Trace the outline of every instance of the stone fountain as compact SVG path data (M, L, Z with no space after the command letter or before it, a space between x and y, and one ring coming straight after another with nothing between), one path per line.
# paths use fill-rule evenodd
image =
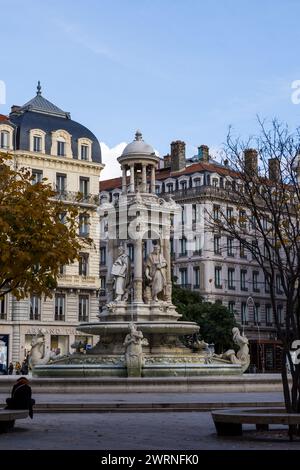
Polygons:
M99 335L99 342L84 354L79 352L53 360L51 364L35 366L33 373L38 376L59 376L79 377L84 376L139 377L189 376L208 375L241 374L246 367L233 352L226 356L211 355L204 345L194 352L182 343L182 336L198 334L199 327L196 323L181 321L172 300L171 266L170 247L171 219L181 212L181 208L171 198L167 200L159 198L155 191L155 171L158 166L159 160L152 147L144 142L141 133L137 131L133 142L128 145L118 159L122 172L122 193L118 199L112 202L102 200L100 206L100 215L102 238L106 239L108 251L108 275L107 288L108 302L99 316L99 322L79 324L77 330L88 335ZM128 254L129 243L134 254L133 263ZM148 256L145 256L145 244L150 248Z

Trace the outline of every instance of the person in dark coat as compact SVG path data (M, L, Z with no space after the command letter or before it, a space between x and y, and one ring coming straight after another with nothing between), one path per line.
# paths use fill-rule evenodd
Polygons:
M29 383L28 379L25 377L20 377L17 381L12 390L11 394L11 398L7 398L6 401L7 404L6 409L28 409L30 418L33 418L33 405L35 404L35 400L31 398L32 392Z
M14 366L12 362L10 362L8 369L8 374L11 375L13 374Z

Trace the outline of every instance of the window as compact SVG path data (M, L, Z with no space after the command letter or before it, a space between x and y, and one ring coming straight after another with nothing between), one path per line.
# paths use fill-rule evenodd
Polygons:
M214 238L214 254L221 255L221 237L215 235Z
M253 307L254 323L256 325L260 325L260 304L256 303L255 303Z
M247 270L241 270L240 275L240 287L242 291L246 291L249 289L246 286L246 280Z
M278 273L276 276L276 293L280 295L281 294L283 293L282 288L281 277Z
M106 294L106 277L104 276L100 276L100 296L105 296Z
M128 244L128 255L131 262L134 262L134 245L130 244Z
M255 257L259 255L258 245L258 241L256 240L252 240L251 244L252 246L252 260L254 260L257 258Z
M186 190L187 188L187 181L181 181L180 184L180 189L182 190Z
M41 152L42 150L42 138L39 136L33 136L33 151L36 152Z
M80 177L80 181L79 190L81 194L85 197L87 197L89 193L89 179L90 178Z
M86 214L80 214L79 219L79 235L83 237L85 237L89 235L89 216Z
M84 145L81 145L81 160L89 160L89 147L90 146L82 144Z
M227 220L228 218L228 223L231 223L233 218L233 208L231 207L227 207L226 214Z
M61 212L59 215L59 217L60 223L65 224L66 224L67 220L67 213L65 212Z
M216 266L215 269L215 287L218 288L222 288L221 279L221 275L222 267Z
M106 265L106 247L101 247L100 250L100 265Z
M194 240L195 246L195 250L193 254L198 256L201 255L201 251L202 243L201 237L197 236L199 237L196 236Z
M6 297L2 296L0 298L0 319L2 320L6 320L7 318L6 309L6 305L5 298Z
M199 288L200 286L200 271L199 267L195 267L193 268L194 276L194 288Z
M87 276L88 274L88 259L89 255L86 253L82 253L84 254L80 254L79 261L79 275L83 276Z
M214 221L216 221L220 220L220 206L216 205L214 205L213 208L213 217Z
M57 156L65 156L66 154L66 145L64 140L58 140L57 143Z
M233 243L233 239L229 237L227 237L227 256L233 257L234 256Z
M252 276L253 290L254 292L258 292L260 291L259 286L259 272L255 271L253 271Z
M180 256L187 256L186 239L184 238L183 237L180 241Z
M67 177L65 174L61 174L57 173L56 176L56 191L61 194L65 192L66 190L66 185Z
M245 246L243 242L241 240L240 243L240 258L247 258L246 253Z
M40 297L36 295L32 295L30 299L30 320L36 320L40 321L41 319L41 301Z
M196 223L197 219L197 206L198 205L194 204L192 206L192 223Z
M55 297L55 320L58 321L64 321L65 319L65 295L63 294L56 294Z
M4 149L8 149L9 147L9 139L10 135L8 131L1 131L0 136L0 148Z
M264 281L265 289L265 293L270 293L270 276L266 274L265 273Z
M173 183L170 183L166 184L166 192L170 193L173 192Z
M242 302L241 305L241 323L244 324L248 324L248 311L246 302Z
M284 323L283 306L282 305L278 305L277 308L277 315L278 323L282 326Z
M183 288L187 288L188 286L188 281L187 268L181 268L180 270L179 268L180 278L180 284Z
M218 179L217 178L213 178L212 181L212 186L217 187L218 185Z
M89 296L87 295L79 295L78 316L78 321L83 322L87 322L89 317Z
M65 266L64 265L60 265L59 272L60 275L64 275L65 273Z
M239 223L241 228L246 228L246 224L247 218L246 211L244 210L240 210L239 213Z
M194 185L195 187L199 187L201 183L201 182L200 178L195 178L194 181Z
M41 170L37 170L33 169L32 172L32 184L34 184L41 183L43 178L43 172Z
M228 289L234 290L235 288L235 269L233 268L228 268Z
M266 319L266 324L267 326L271 326L272 324L272 310L271 305L266 305L265 309Z
M233 314L235 313L235 301L229 301L228 304L228 309L232 315Z

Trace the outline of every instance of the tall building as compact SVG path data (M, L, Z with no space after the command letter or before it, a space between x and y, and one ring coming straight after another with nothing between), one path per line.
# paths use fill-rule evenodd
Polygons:
M226 162L222 165L209 156L209 148L202 144L198 149L198 154L187 159L185 153L185 143L181 141L171 142L171 152L164 157L161 168L156 173L156 192L164 198L171 195L178 204L182 205L182 223L185 228L184 236L171 239L171 255L173 262L173 276L181 287L199 292L205 300L213 302L219 301L233 312L250 341L252 362L258 370L269 371L280 369L280 345L277 339L268 288L262 273L252 256L240 247L234 239L213 231L205 224L203 237L197 230L197 223L205 211L217 218L220 208L230 211L235 210L230 191L230 183L233 179L233 173ZM112 201L120 195L122 184L121 177L100 182L100 197L108 198ZM105 301L106 264L105 260L106 252L105 244L101 243L100 258L101 300ZM277 294L279 316L284 317L284 296L278 279ZM254 169L258 167L256 151L250 150L245 155L247 165ZM129 255L133 258L132 248L129 246ZM145 256L147 252L147 243L145 243ZM189 237L192 232L193 240Z
M22 106L12 106L10 116L0 116L0 150L7 151L13 156L15 167L28 167L34 177L33 183L46 178L57 192L56 197L67 204L78 200L78 192L83 196L79 203L81 215L79 234L82 238L88 235L95 241L92 247L83 247L79 262L62 267L57 288L49 300L34 295L18 302L10 293L0 299L0 338L8 349L8 361L22 361L31 347L32 336L40 329L44 330L47 349L55 350L58 348L62 354L70 352L73 341L79 338L75 328L80 322L97 320L98 309L99 271L99 227L97 210L99 199L99 178L102 167L100 145L94 134L87 128L71 119L70 113L64 111L43 97L39 83L36 96ZM92 336L88 341L93 342Z

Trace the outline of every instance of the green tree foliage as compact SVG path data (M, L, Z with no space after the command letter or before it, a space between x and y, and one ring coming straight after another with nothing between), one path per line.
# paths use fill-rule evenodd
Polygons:
M173 287L173 302L176 307L178 312L182 315L181 321L192 321L197 323L200 327L200 336L206 343L215 343L215 351L218 353L233 347L232 336L232 328L237 325L233 314L225 307L219 303L215 303L203 302L202 298L197 292L183 289L175 285Z
M44 179L41 183L33 184L30 170L23 168L14 170L12 157L2 153L0 157L0 291L2 295L10 292L19 299L31 294L51 296L51 290L57 286L56 280L61 266L71 263L77 258L83 241L78 238L78 209L73 205L67 205L54 199L56 194ZM91 241L87 239L83 243L90 243ZM64 213L64 222L61 218Z

